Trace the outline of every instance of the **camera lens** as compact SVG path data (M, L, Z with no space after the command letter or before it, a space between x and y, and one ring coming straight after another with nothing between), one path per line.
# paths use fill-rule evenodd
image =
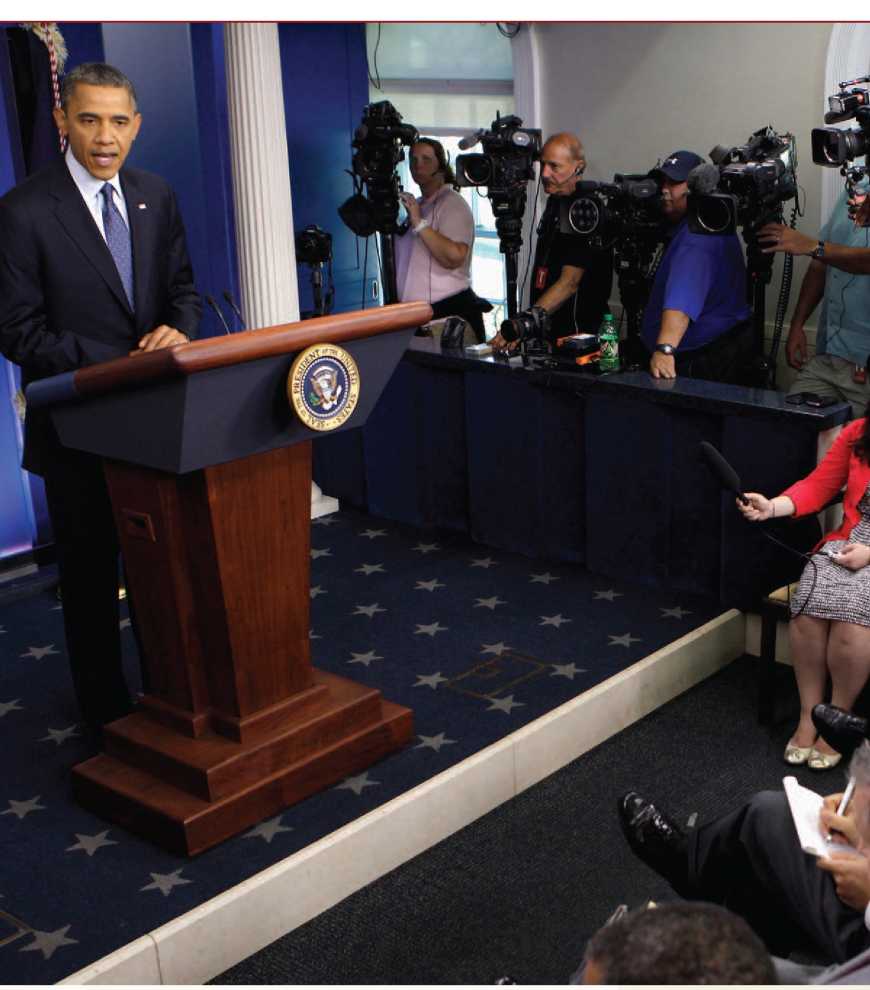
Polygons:
M491 162L488 156L480 154L469 154L462 157L462 161L461 166L469 182L474 185L487 186L490 184L492 177L492 167Z
M702 197L699 200L696 216L697 222L704 231L714 234L722 233L733 229L736 219L734 215L734 202L731 197L710 195Z
M586 197L576 199L571 205L568 214L570 226L579 234L588 235L592 233L599 227L601 220L601 213L598 203L593 199Z

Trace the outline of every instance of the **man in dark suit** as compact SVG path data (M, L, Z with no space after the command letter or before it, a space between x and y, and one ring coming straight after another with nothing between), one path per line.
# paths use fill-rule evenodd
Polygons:
M0 200L0 353L22 368L22 384L117 357L186 344L197 330L202 305L194 287L181 219L172 189L156 175L123 166L141 124L132 83L119 71L101 62L80 65L64 77L61 108L55 111L55 123L70 142L64 159L25 180ZM118 597L118 542L101 464L97 457L62 447L49 417L40 410L27 411L23 467L43 476L56 545L68 653L77 699L85 722L94 729L131 711L131 701L121 666Z

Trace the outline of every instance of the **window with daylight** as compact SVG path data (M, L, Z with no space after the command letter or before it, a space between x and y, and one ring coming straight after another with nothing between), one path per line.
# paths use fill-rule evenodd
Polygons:
M407 123L413 124L422 136L432 136L443 143L452 164L461 152L457 143L465 135L480 128L488 128L498 113L504 116L514 112L513 75L510 41L499 33L494 24L368 24L367 35L371 101L389 100ZM475 240L471 269L473 291L493 303L494 310L484 316L488 337L494 334L505 315L505 269L489 200L474 189L459 190L470 205L475 221ZM398 167L403 188L419 195L406 159Z

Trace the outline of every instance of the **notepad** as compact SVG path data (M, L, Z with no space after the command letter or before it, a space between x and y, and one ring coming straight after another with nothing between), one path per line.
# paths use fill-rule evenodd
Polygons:
M851 844L828 840L821 829L819 818L823 803L823 797L799 784L795 776L786 776L782 781L802 850L814 856L825 857L834 852L859 853Z

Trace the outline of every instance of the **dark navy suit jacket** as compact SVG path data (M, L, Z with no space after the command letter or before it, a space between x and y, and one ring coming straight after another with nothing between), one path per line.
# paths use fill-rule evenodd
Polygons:
M22 384L128 354L143 335L164 323L194 337L201 313L201 301L194 288L183 226L173 191L161 177L135 168L122 168L120 178L127 205L133 252L135 312L130 309L113 258L63 160L33 175L0 199L0 353L22 368ZM44 410L28 411L25 432L24 468L39 473L58 440Z

